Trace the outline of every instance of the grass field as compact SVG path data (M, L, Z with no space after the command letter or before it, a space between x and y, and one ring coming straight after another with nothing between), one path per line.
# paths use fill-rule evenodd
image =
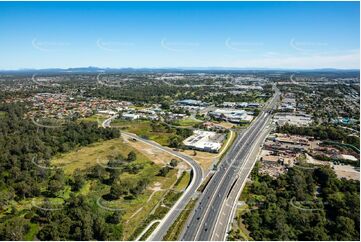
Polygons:
M177 218L176 220L171 226L167 232L163 240L170 241L174 241L179 240L179 237L187 220L189 216L196 204L196 201L198 200L191 200L187 205L185 208Z
M188 119L184 119L178 120L173 124L177 126L188 127L193 126L197 124L204 122L202 121L189 118Z
M108 162L109 158L113 157L120 154L126 157L130 151L135 151L137 155L137 161L144 161L148 160L145 156L140 153L123 142L122 138L105 141L95 143L68 153L59 155L52 159L51 163L56 166L63 167L66 174L70 174L76 169L85 170L92 166L99 164L104 164Z
M168 146L169 142L169 138L175 133L167 132L156 132L152 131L151 122L149 121L138 120L134 121L117 120L113 120L111 126L113 127L117 127L127 131L131 133L137 134L139 136L147 137L147 138L156 142L164 146Z
M92 122L98 122L99 120L100 124L105 120L107 119L107 115L100 114L96 114L85 118L80 118L79 121Z
M123 237L119 240L128 240L141 223L142 223L159 204L166 192L173 187L177 179L177 170L173 169L168 173L166 177L161 177L157 175L161 166L153 163L144 155L119 138L117 139L95 143L86 147L59 156L52 160L52 164L63 167L66 174L71 175L75 169L85 170L97 164L105 165L110 157L120 154L126 157L130 151L136 152L137 158L133 163L142 164L143 168L136 174L132 174L125 172L120 175L119 179L130 186L135 185L138 181L149 178L150 182L145 191L133 199L129 199L121 198L107 203L106 206L119 209L125 212L122 216L123 222ZM110 186L105 185L97 180L87 180L85 184L77 194L89 195L95 201L109 192ZM189 178L188 175L184 175L182 179L176 188L183 189ZM59 193L59 197L68 198L70 192L70 188L66 188Z
M125 212L123 218L125 222L123 225L124 240L128 240L129 238L135 231L142 221L146 219L155 208L159 205L162 198L164 196L168 189L170 189L176 180L176 170L172 170L172 171L168 173L166 177L159 177L157 176L153 177L153 182L151 185L146 191L135 199L129 202L127 201L121 205ZM156 191L149 189L157 184L161 184L161 190Z

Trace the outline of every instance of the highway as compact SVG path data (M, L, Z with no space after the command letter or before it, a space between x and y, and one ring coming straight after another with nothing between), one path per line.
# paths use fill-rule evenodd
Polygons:
M254 150L255 144L259 144L260 138L264 136L264 132L267 125L271 118L270 112L273 110L279 97L279 91L276 89L276 93L264 109L253 122L251 126L241 135L239 135L227 154L221 162L219 167L202 194L196 207L187 224L185 230L182 235L182 240L188 241L192 240L207 241L212 239L217 240L224 240L224 234L218 234L213 237L216 226L217 232L223 231L227 232L225 228L218 231L218 228L226 227L230 221L229 216L219 217L224 206L232 206L225 202L229 196L233 193L233 189L241 184L241 188L254 165L255 161L248 158Z
M156 228L148 238L147 240L161 241L170 227L175 221L177 218L196 192L197 189L200 185L203 179L203 173L202 169L198 163L188 156L184 155L169 148L164 147L155 142L148 140L142 138L134 134L129 133L121 131L122 136L125 137L137 140L138 141L143 142L154 147L170 154L186 162L191 168L193 173L192 175L192 179L190 184L170 210L160 222ZM111 121L117 117L117 115L114 115L103 122L102 124L103 128L110 127Z

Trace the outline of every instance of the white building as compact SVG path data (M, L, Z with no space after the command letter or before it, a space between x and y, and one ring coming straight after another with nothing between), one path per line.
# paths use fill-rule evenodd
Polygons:
M187 148L192 149L203 151L216 153L219 151L222 146L222 142L224 138L224 136L225 135L214 132L198 130L195 130L193 135L184 140L183 143Z
M216 109L215 111L209 112L209 115L216 118L225 120L226 121L235 123L250 122L253 120L253 116L248 114L247 113L245 110L225 109Z
M135 120L140 118L140 115L131 113L123 113L121 117L124 119L129 120Z

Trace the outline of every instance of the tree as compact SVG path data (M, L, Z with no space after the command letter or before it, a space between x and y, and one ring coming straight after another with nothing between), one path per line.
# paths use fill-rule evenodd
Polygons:
M165 177L168 173L170 169L168 166L163 166L165 167L162 167L159 171L157 175L160 176L161 176Z
M359 240L359 234L358 236L355 230L355 224L353 220L347 217L342 216L338 216L335 222L335 233L332 239L337 240ZM356 227L359 228L359 225Z
M3 222L5 223L0 223L0 240L4 241L19 240L24 240L24 219L22 218L16 218L9 221Z
M111 186L111 187L109 195L111 199L117 199L121 196L127 194L129 189L127 184L120 182L114 182Z
M85 183L85 180L79 169L76 169L74 172L74 181L72 186L72 190L74 191L78 191L82 188Z
M176 135L174 135L170 137L169 140L169 147L175 148L179 148L181 144L180 138Z
M134 151L130 151L128 155L127 160L130 162L135 161L137 158L136 153Z
M133 195L138 195L142 193L146 187L148 183L149 182L145 179L141 179L143 180L138 181L135 187L131 188L130 191Z
M54 197L56 197L56 193L59 191L64 189L64 184L57 180L51 180L48 185L48 191L49 191L51 196Z
M107 217L107 223L115 224L119 224L121 221L122 215L120 211L115 211L114 213Z
M53 223L50 223L42 228L38 233L38 235L39 239L43 241L60 240L59 233L58 234L57 224Z
M170 163L170 165L173 169L174 168L178 165L178 160L174 159L172 159Z
M162 102L161 105L161 109L168 110L170 109L170 104L166 102Z

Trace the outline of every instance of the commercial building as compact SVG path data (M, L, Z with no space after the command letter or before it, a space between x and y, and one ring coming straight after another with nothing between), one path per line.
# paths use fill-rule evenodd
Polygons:
M301 126L305 126L309 125L312 121L312 117L310 115L299 113L301 114L282 113L278 113L274 116L274 120L278 125L282 126L287 123L291 125Z
M187 138L183 141L183 143L187 148L197 150L209 152L216 153L219 151L222 146L222 142L224 139L225 135L223 134L218 133L209 131L195 130L193 133L193 135Z
M202 102L202 101L190 99L183 99L185 100L180 100L175 102L179 105L194 106L204 106L207 104Z
M128 113L124 113L121 115L122 119L131 120L135 120L140 118L140 115L138 114Z
M230 122L237 123L250 122L253 120L253 116L248 114L247 113L245 110L227 109L217 109L208 113L211 116L215 118L224 120Z

